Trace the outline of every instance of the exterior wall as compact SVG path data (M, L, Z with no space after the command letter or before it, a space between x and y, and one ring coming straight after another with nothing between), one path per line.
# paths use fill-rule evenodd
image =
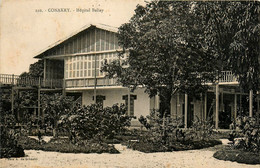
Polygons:
M47 51L46 50L45 56L54 56L81 53L96 52L120 49L119 48L118 44L118 40L116 37L116 33L92 27L74 36L70 39Z
M134 116L136 116L136 119L132 119L132 125L139 125L139 123L138 118L142 115L146 117L146 116L150 114L150 100L149 96L145 93L144 94L144 89L138 89L133 92L135 93L129 93L132 95L136 95L138 99L134 100ZM119 103L125 103L125 100L123 100L123 96L126 95L128 95L128 89L126 88L118 88L116 89L97 89L97 95L101 95L106 97L104 101L103 100L103 105L104 107L108 106L112 106L114 104ZM86 90L84 91L83 92L83 96L82 101L83 105L89 105L93 103L94 103L93 97L94 95L94 90Z

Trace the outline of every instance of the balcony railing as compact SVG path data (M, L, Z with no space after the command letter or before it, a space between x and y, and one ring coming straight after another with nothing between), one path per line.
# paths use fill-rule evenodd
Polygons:
M10 85L19 86L25 86L36 87L53 88L62 88L63 86L63 79L45 79L41 78L25 77L21 77L17 75L4 74L0 74L0 84Z
M230 71L222 71L220 77L219 82L222 83L237 83L238 81L236 76Z
M84 78L82 79L67 79L65 80L65 84L66 88L70 88L85 87L94 87L95 85L95 79L93 78ZM112 79L106 78L97 78L97 82L96 85L97 87L112 86L119 86L121 85L117 83L117 79L113 78Z
M6 84L20 86L33 86L47 88L63 88L64 82L63 84L63 79L45 79L39 78L25 77L21 77L17 75L4 74L0 74L0 84ZM65 79L65 87L68 88L74 88L89 87L93 87L95 86L95 82L94 78L82 78L78 79L77 78L73 79ZM238 81L236 77L231 71L222 71L219 79L219 83L225 84L230 83L238 84ZM120 85L115 78L110 79L108 78L97 78L97 87L112 86L120 86Z

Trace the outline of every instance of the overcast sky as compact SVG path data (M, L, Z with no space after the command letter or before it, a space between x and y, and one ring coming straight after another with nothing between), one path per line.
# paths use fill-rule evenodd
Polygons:
M0 0L1 5L0 10L0 73L9 74L14 74L18 75L29 70L29 65L37 61L33 57L53 43L64 38L84 26L91 23L101 23L117 27L124 23L128 22L128 21L134 13L137 4L145 4L144 0ZM52 12L56 10L61 8L69 8L69 12ZM78 9L85 9L85 13L75 11ZM40 10L43 12L36 12L36 10ZM94 8L95 12L91 9Z

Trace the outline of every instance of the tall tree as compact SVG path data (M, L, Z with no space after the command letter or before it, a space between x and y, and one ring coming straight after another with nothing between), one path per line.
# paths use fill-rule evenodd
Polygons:
M30 65L29 70L29 72L24 72L19 76L24 77L32 77L39 78L37 77L43 78L44 76L44 61L42 60L38 60L38 61Z
M151 96L159 94L162 103L160 107L161 114L169 114L170 110L170 102L172 95L178 91L183 93L187 93L191 95L196 95L208 87L203 84L207 81L214 81L216 76L215 72L217 67L215 63L217 58L210 55L209 50L199 43L203 36L197 20L194 19L193 8L193 2L163 1L153 1L144 6L137 6L134 16L130 20L130 22L122 25L119 29L118 35L119 43L124 49L119 57L123 57L124 53L128 54L128 58L122 60L121 58L109 64L105 64L103 70L107 72L109 77L117 77L120 83L133 89L139 86L145 87L145 91Z
M244 90L252 90L256 91L260 89L260 57L259 53L260 45L259 39L260 31L260 1L244 2L238 2L226 1L224 2L197 2L194 8L195 13L201 23L201 27L204 31L204 44L211 50L212 54L217 56L219 58L222 68L226 70L228 69L233 71L238 77L240 83Z

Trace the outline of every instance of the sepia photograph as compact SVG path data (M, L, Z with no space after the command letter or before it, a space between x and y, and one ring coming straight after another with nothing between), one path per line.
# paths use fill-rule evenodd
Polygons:
M0 0L0 168L184 168L260 168L260 0L231 1L221 0L217 1L211 0L200 1L194 0L121 0Z

